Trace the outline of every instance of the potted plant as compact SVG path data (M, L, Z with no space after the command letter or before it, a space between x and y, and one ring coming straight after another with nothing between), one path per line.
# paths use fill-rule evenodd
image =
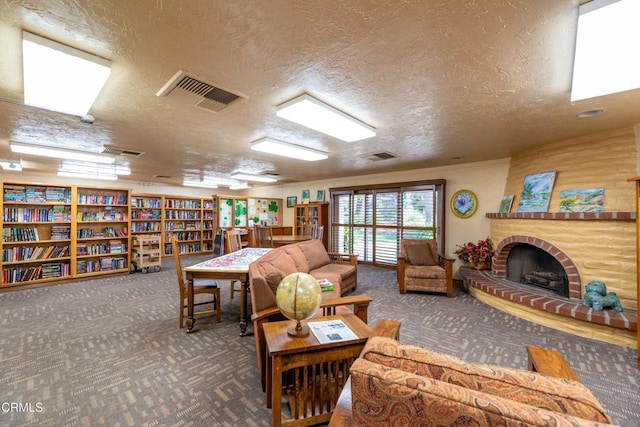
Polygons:
M491 268L491 260L494 253L492 243L490 238L486 238L485 240L479 240L476 244L469 242L464 245L458 245L456 251L454 252L460 260L471 267L479 270Z

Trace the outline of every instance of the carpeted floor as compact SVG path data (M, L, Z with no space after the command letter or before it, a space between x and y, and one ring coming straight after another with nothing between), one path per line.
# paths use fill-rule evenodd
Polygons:
M230 300L228 282L222 282L223 320L219 325L211 319L198 319L195 333L188 335L178 328L177 311L178 299L173 262L166 260L160 272L115 277L0 293L0 426L270 426L271 412L266 407L257 369L253 336L239 337L239 297ZM381 318L402 320L401 341L427 347L469 360L526 368L526 344L557 349L565 355L584 384L590 388L616 423L623 426L640 426L640 373L636 368L636 350L606 344L539 326L496 310L476 300L460 289L456 289L455 298L417 293L398 295L395 271L360 265L358 293L366 293L375 299L369 310L370 324ZM185 257L184 266L201 261L207 257Z

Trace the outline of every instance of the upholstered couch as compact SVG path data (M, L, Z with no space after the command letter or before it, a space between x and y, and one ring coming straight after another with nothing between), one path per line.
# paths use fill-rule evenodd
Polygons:
M610 420L599 403L588 389L578 381L549 377L536 372L483 364L467 362L452 356L409 345L404 345L393 339L381 337L371 337L359 358L354 362L350 370L351 411L349 424L356 426L423 425L463 425L486 426L508 425L547 426L590 426L609 425ZM341 418L335 417L329 426L339 426Z
M347 254L328 253L321 240L313 239L306 241L287 245L274 249L248 266L249 272L251 291L257 293L254 311L259 311L265 308L275 306L275 292L282 279L288 274L296 272L302 272L310 274L317 279L326 279L334 284L334 290L324 293L323 298L338 297L357 288L357 255Z

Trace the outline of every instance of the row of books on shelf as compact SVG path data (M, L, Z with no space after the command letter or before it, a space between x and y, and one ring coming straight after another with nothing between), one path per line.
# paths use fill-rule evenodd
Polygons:
M153 199L137 197L132 197L131 206L134 208L162 208L162 203L161 199Z
M70 274L70 267L69 263L57 262L59 263L44 263L36 266L26 267L12 267L3 269L3 283L15 283L42 279L46 279L69 276Z
M37 228L33 227L13 227L9 228L3 228L2 233L2 242L23 242L36 241L40 240Z
M183 254L186 253L197 253L202 251L202 246L198 243L179 243L178 246L179 253ZM171 244L167 244L165 247L165 254L171 254L173 253Z
M198 232L175 232L173 233L165 233L165 239L168 243L171 239L171 235L175 235L178 241L200 240L200 233Z
M90 228L81 228L77 230L77 238L93 238L116 237L128 237L127 228L105 227L101 231Z
M200 220L200 211L184 211L178 210L176 211L165 211L165 215L164 218L168 220Z
M55 206L51 208L25 208L5 207L3 210L3 221L6 222L66 222L70 221L71 214L69 208L65 206Z
M4 248L2 251L2 262L12 262L27 261L49 259L65 257L69 256L69 245L50 245L48 246L20 246L9 248Z
M97 243L89 244L81 242L78 242L76 248L76 254L80 256L85 255L92 255L115 254L121 254L127 252L127 246L126 242L122 242L118 240L114 240L107 243Z
M200 230L201 226L200 222L166 222L164 227L166 231L192 230Z
M84 194L78 194L77 200L78 204L105 205L127 205L128 203L127 196L119 194L111 195Z
M106 257L99 260L81 260L77 261L76 266L76 273L80 274L115 270L127 268L127 263L126 258L122 257Z
M200 201L196 200L169 199L165 199L165 208L174 209L200 209L201 205Z
M131 219L136 220L162 220L161 210L135 210L131 212Z
M161 229L161 224L158 222L135 222L131 224L132 233L133 232L139 232L156 231L160 231Z
M76 216L77 221L126 221L126 213L117 211L113 208L107 208L103 211L89 212L78 212Z
M5 184L4 189L3 200L6 202L44 203L56 203L54 202L70 203L71 196L69 188L26 185L13 185Z

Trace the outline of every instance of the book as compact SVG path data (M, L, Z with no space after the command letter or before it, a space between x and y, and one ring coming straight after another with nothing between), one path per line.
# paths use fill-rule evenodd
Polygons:
M334 284L328 280L326 279L318 279L317 282L320 287L322 292L333 291L334 289Z
M341 320L332 320L330 321L320 321L308 322L307 324L311 331L319 342L322 344L334 342L358 339L357 335Z

